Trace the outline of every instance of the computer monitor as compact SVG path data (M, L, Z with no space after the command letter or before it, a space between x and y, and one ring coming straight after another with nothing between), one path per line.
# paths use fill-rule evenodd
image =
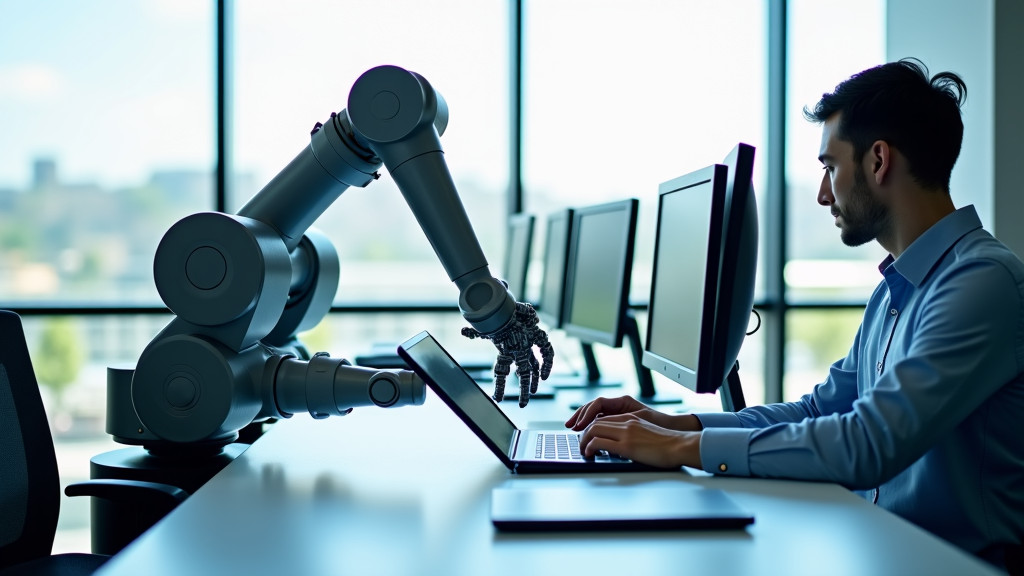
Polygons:
M534 214L519 213L509 216L503 273L509 290L517 301L528 301L526 294L527 276L530 260L535 218Z
M539 295L534 303L540 320L551 330L562 328L564 291L567 270L566 265L568 260L573 214L573 208L567 208L549 213L545 220L545 235L541 285Z
M565 309L563 331L583 342L603 344L615 348L621 347L627 312L639 201L633 198L576 209L573 217L564 302Z
M642 360L644 365L699 393L721 393L723 407L729 412L745 406L739 382L737 357L746 334L754 297L758 230L756 202L752 187L754 147L740 143L727 157L724 164L716 164L662 183L659 187L659 202L647 330Z
M584 358L587 363L587 375L577 383L587 386L616 385L620 383L603 381L592 348L595 343L616 348L621 347L625 338L629 341L641 390L638 395L646 402L665 401L679 401L678 398L656 398L649 370L641 364L641 345L636 318L628 308L639 201L633 198L579 208L573 212L563 307L562 331L581 342L584 348ZM565 387L565 382L554 382L553 387Z

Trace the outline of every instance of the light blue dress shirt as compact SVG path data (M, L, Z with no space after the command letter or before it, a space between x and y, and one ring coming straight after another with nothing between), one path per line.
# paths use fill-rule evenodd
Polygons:
M697 414L704 426L699 447L704 470L718 474L830 481L860 491L878 504L968 551L985 555L985 548L1020 542L1024 532L1024 264L1007 248L983 229L975 209L970 205L947 216L920 236L898 259L888 258L879 266L883 279L869 300L862 322L848 356L832 365L826 380L796 402L750 407L737 413Z

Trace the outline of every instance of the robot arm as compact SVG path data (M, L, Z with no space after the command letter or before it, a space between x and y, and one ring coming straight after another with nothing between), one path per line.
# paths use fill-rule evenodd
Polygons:
M459 289L459 307L470 326L462 330L467 337L490 339L497 348L495 398L501 400L510 365L515 362L521 379L520 406L525 406L539 379L548 377L554 353L530 305L516 302L503 283L490 275L486 261L447 168L439 139L447 124L447 105L422 76L390 65L367 70L352 87L347 108L313 129L310 144L235 215L208 212L190 215L171 227L160 242L153 267L158 292L176 317L144 350L134 371L108 371L108 431L121 443L177 448L183 445L213 445L228 442L248 423L305 410L315 417L346 414L355 405L397 406L423 403L423 382L411 371L392 372L363 368L319 354L310 357L295 335L316 325L329 310L338 286L338 257L329 241L310 226L350 186L364 187L377 178L381 164L387 167L449 276Z
M516 302L503 283L491 276L484 256L444 159L439 137L447 126L447 104L420 74L387 65L370 70L355 81L348 97L348 108L312 128L310 146L238 213L270 224L285 239L290 251L316 218L350 186L366 187L376 176L381 164L386 166L448 275L459 289L459 308L471 327L463 330L464 335L493 340L500 353L495 366L495 399L501 401L511 364L515 363L520 382L519 405L524 407L541 380L549 376L554 352L530 305ZM542 356L540 363L532 350L535 345Z
M447 105L421 75L392 66L381 66L362 74L350 92L347 109L331 116L326 125L317 124L312 131L311 144L237 213L241 216L258 220L275 228L291 252L315 220L350 186L364 187L378 177L377 171L382 164L387 167L448 275L460 290L460 310L473 327L486 335L498 331L514 317L515 301L502 284L488 273L488 265L447 168L439 138L447 126Z
M292 250L294 244L324 210L349 186L365 186L374 179L381 164L386 166L450 278L459 289L459 309L472 327L463 330L464 335L492 340L499 352L495 367L495 399L501 401L510 365L515 362L520 380L520 406L525 406L541 379L548 378L554 353L545 333L537 326L536 314L530 305L516 302L503 283L490 275L487 263L446 165L440 140L448 121L447 103L421 75L393 66L381 66L363 73L350 90L347 108L312 130L311 145L238 213L274 226ZM538 362L532 348L539 350L542 360Z
M537 389L539 380L549 377L554 353L545 333L539 327L535 311L529 304L517 303L504 284L490 275L485 258L460 200L444 159L439 137L447 126L448 112L446 103L422 76L396 67L384 66L367 71L354 85L350 93L347 111L355 137L363 142L381 159L398 186L450 278L460 290L459 305L464 317L472 325L462 330L466 337L490 339L498 350L495 372L495 400L502 401L506 379L512 363L516 363L520 384L519 404L523 408ZM533 350L535 346L543 359L539 363Z

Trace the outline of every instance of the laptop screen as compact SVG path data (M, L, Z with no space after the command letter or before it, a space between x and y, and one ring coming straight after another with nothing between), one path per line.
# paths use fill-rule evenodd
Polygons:
M424 331L402 344L399 349L407 355L411 365L435 392L472 427L492 444L492 449L500 450L502 455L506 454L511 446L516 427L493 401L477 384L452 358L428 332Z

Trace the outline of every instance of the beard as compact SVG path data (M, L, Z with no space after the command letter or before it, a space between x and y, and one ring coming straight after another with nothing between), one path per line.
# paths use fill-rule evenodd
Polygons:
M889 208L880 202L873 196L865 176L863 166L854 173L854 184L850 191L848 200L842 208L834 207L832 213L842 219L840 226L842 243L852 247L859 246L876 239L890 224L891 217Z

